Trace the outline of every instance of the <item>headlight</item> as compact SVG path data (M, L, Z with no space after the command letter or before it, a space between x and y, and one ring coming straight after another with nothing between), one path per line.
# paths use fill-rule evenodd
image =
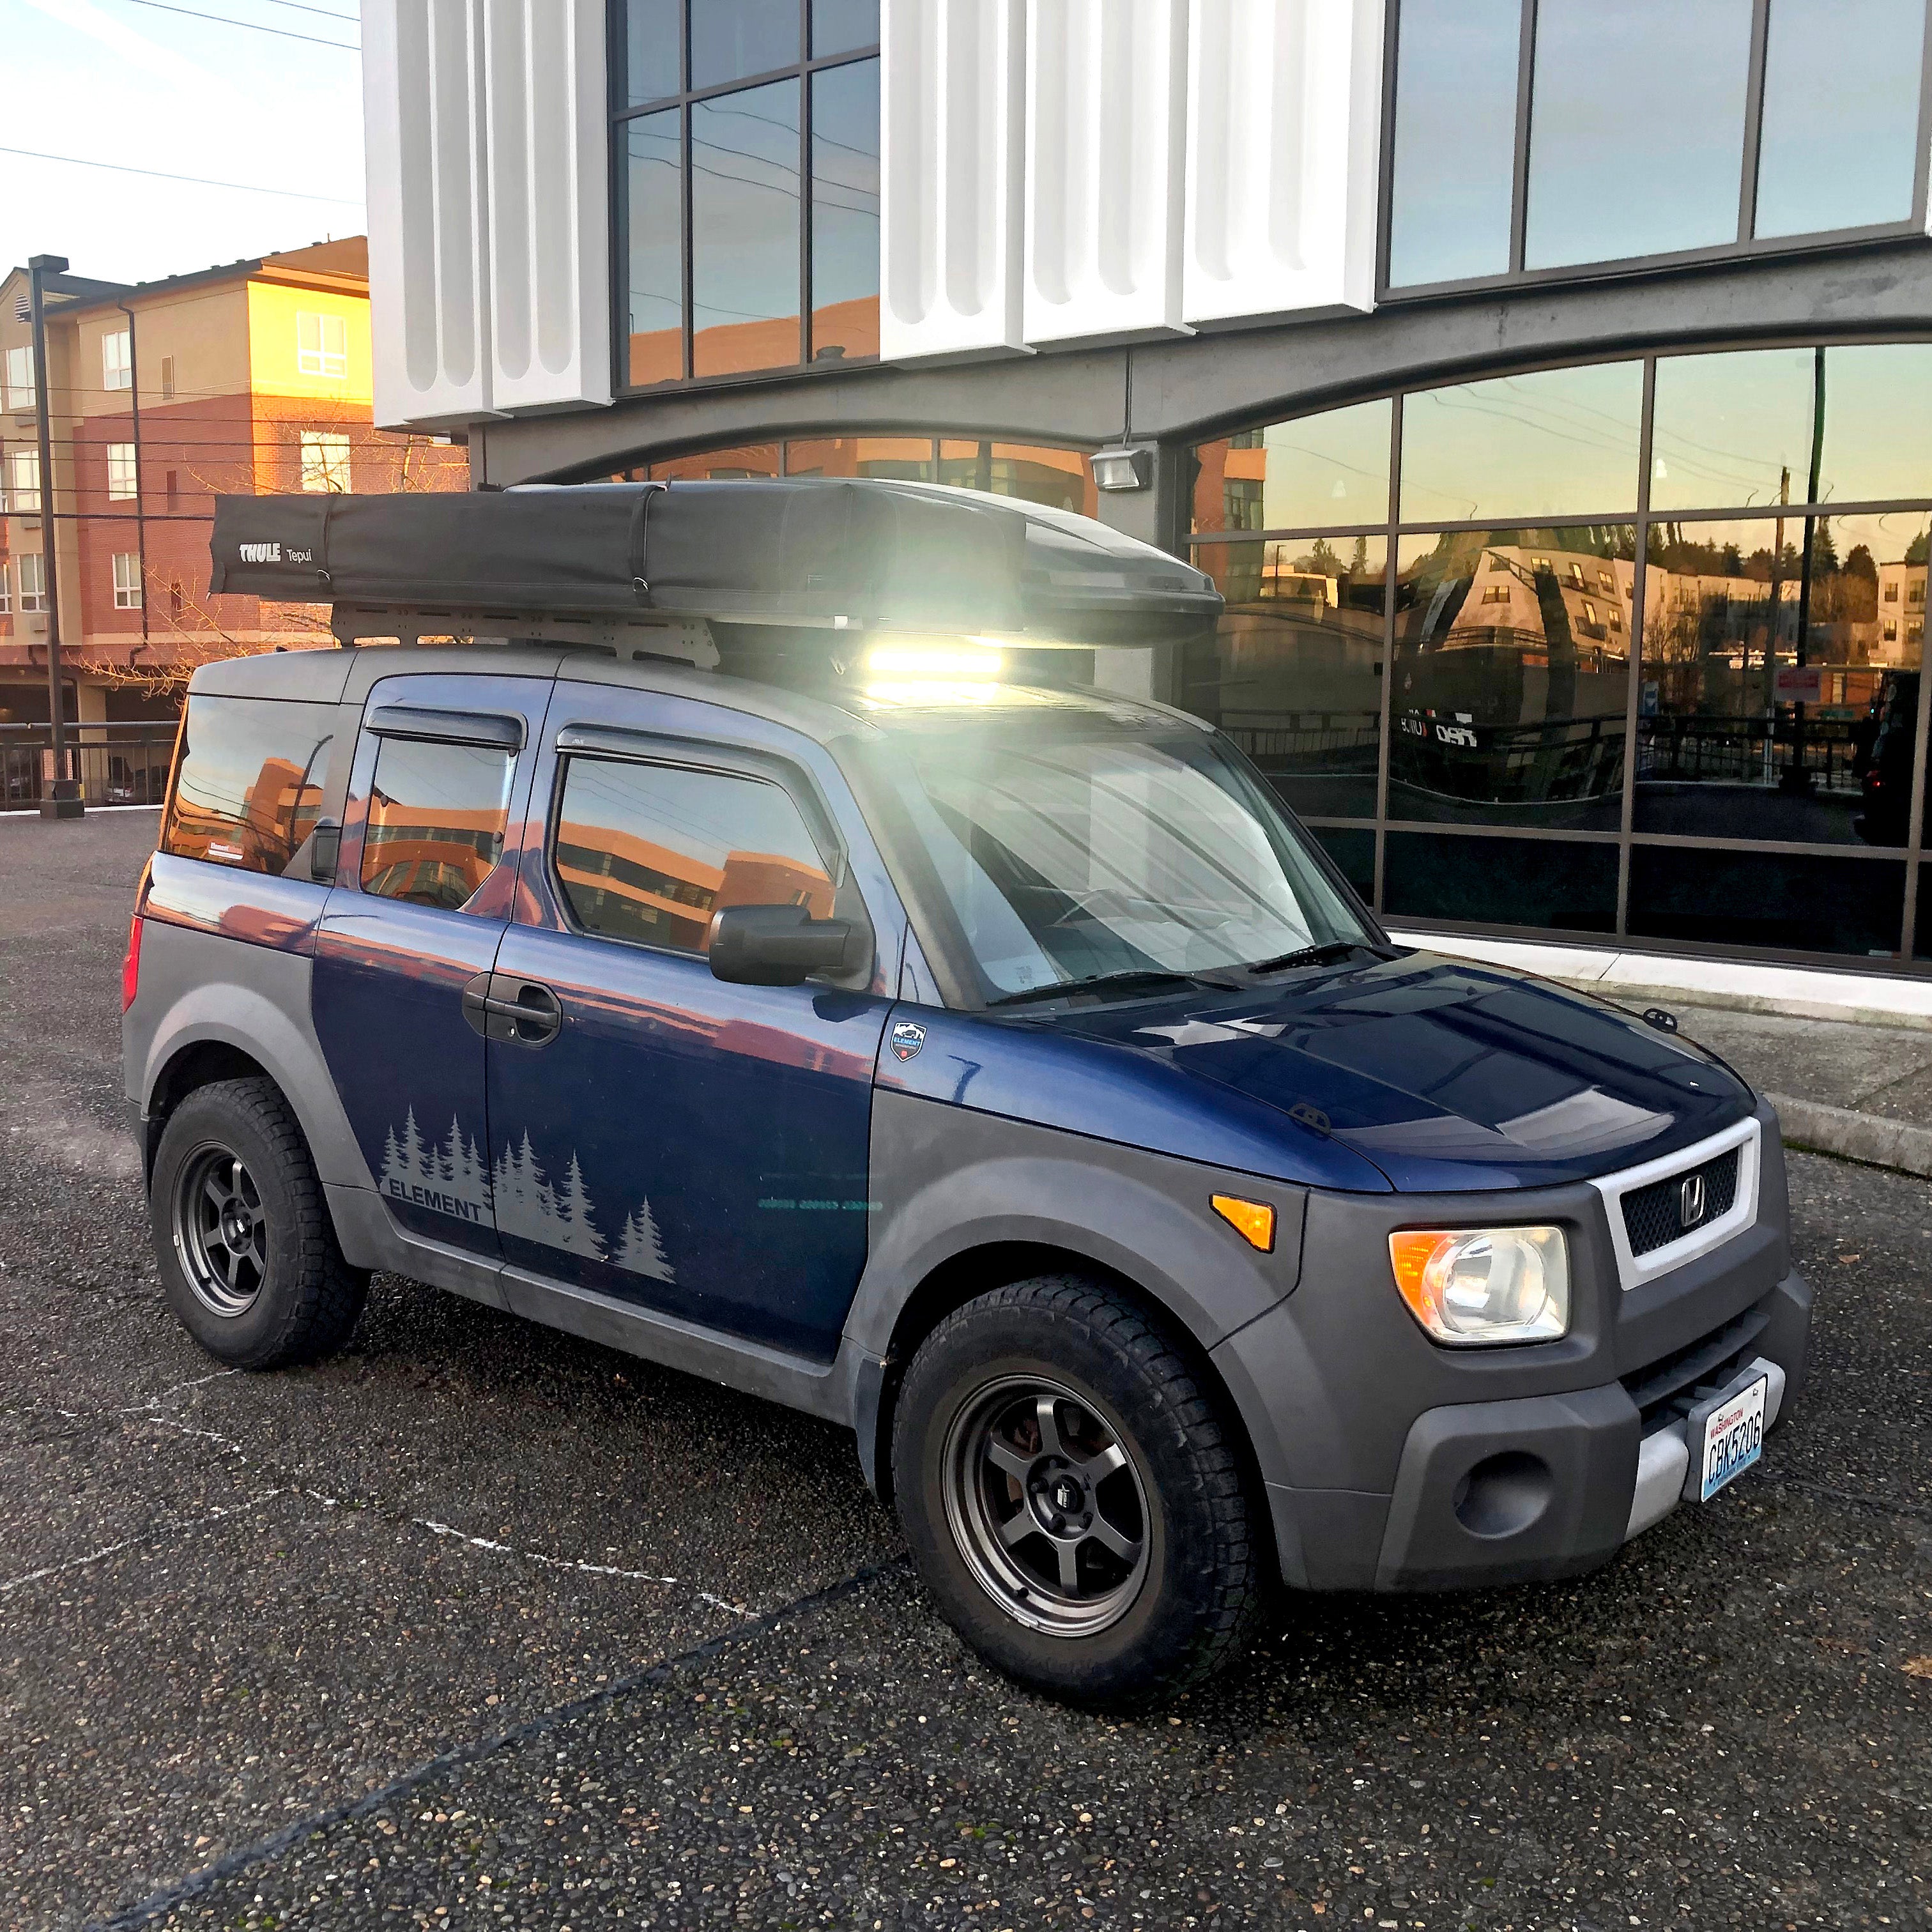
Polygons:
M1389 1236L1394 1281L1412 1312L1431 1336L1447 1344L1470 1346L1550 1340L1568 1333L1570 1310L1566 1244L1560 1228L1540 1226L1501 1228L1402 1231Z

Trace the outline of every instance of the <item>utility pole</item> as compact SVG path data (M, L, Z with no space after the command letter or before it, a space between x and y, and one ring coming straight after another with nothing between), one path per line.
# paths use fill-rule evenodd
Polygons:
M53 509L53 480L50 428L51 374L47 350L44 301L46 280L64 274L70 265L65 257L42 254L29 259L32 330L36 378L37 424L44 579L48 618L48 674L52 776L40 808L44 819L81 817L84 807L77 782L68 776L61 659L61 634L57 525Z

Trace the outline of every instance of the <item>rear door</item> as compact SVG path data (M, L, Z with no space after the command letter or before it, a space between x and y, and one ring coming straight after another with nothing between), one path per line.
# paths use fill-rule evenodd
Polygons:
M382 679L371 689L352 766L336 881L317 935L312 985L315 1028L352 1125L388 1214L402 1228L494 1260L499 1254L491 1196L484 1066L488 978L509 918L530 782L552 681L509 676L422 676Z
M550 822L545 843L526 850L519 913L496 960L503 999L556 1005L561 1024L542 1036L491 1040L488 1112L498 1157L496 1196L504 1254L512 1265L802 1355L830 1357L865 1262L868 1239L868 1156L874 1067L890 1003L880 977L850 987L817 980L784 988L727 984L712 977L705 955L712 914L726 904L802 903L817 916L866 914L896 974L899 929L875 884L861 891L836 815L850 800L827 801L836 772L818 747L777 725L685 699L560 682L551 712L551 748L536 779Z

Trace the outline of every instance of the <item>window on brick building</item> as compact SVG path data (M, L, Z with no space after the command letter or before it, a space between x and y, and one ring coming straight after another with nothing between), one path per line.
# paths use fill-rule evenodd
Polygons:
M8 513L16 515L37 515L40 509L40 476L38 449L14 449L8 452L4 478L4 506Z
M175 394L175 359L172 357L164 357L160 364L160 394L163 400L172 400Z
M312 312L298 312L297 317L298 373L328 380L344 380L348 374L347 325L345 316Z
M132 388L132 351L130 332L125 329L104 334L102 338L103 388L108 391L128 391Z
M46 608L44 558L39 553L24 554L17 560L20 587L20 610L23 614L44 612Z
M122 610L139 610L142 603L142 585L140 560L137 553L116 553L112 557L115 608Z
M301 434L301 487L304 491L318 493L346 493L352 488L350 440L345 434L303 430Z
M122 500L134 499L138 493L138 470L136 446L131 442L113 442L107 446L108 495L110 500Z
M36 407L37 399L32 346L24 344L6 350L4 375L6 407L14 411L26 411Z

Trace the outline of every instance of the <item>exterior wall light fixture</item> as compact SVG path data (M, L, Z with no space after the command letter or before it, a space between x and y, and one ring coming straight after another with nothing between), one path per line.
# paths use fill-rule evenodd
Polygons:
M1090 458L1090 470L1096 488L1102 491L1129 491L1147 489L1152 479L1154 450L1149 445L1112 446L1096 451Z

